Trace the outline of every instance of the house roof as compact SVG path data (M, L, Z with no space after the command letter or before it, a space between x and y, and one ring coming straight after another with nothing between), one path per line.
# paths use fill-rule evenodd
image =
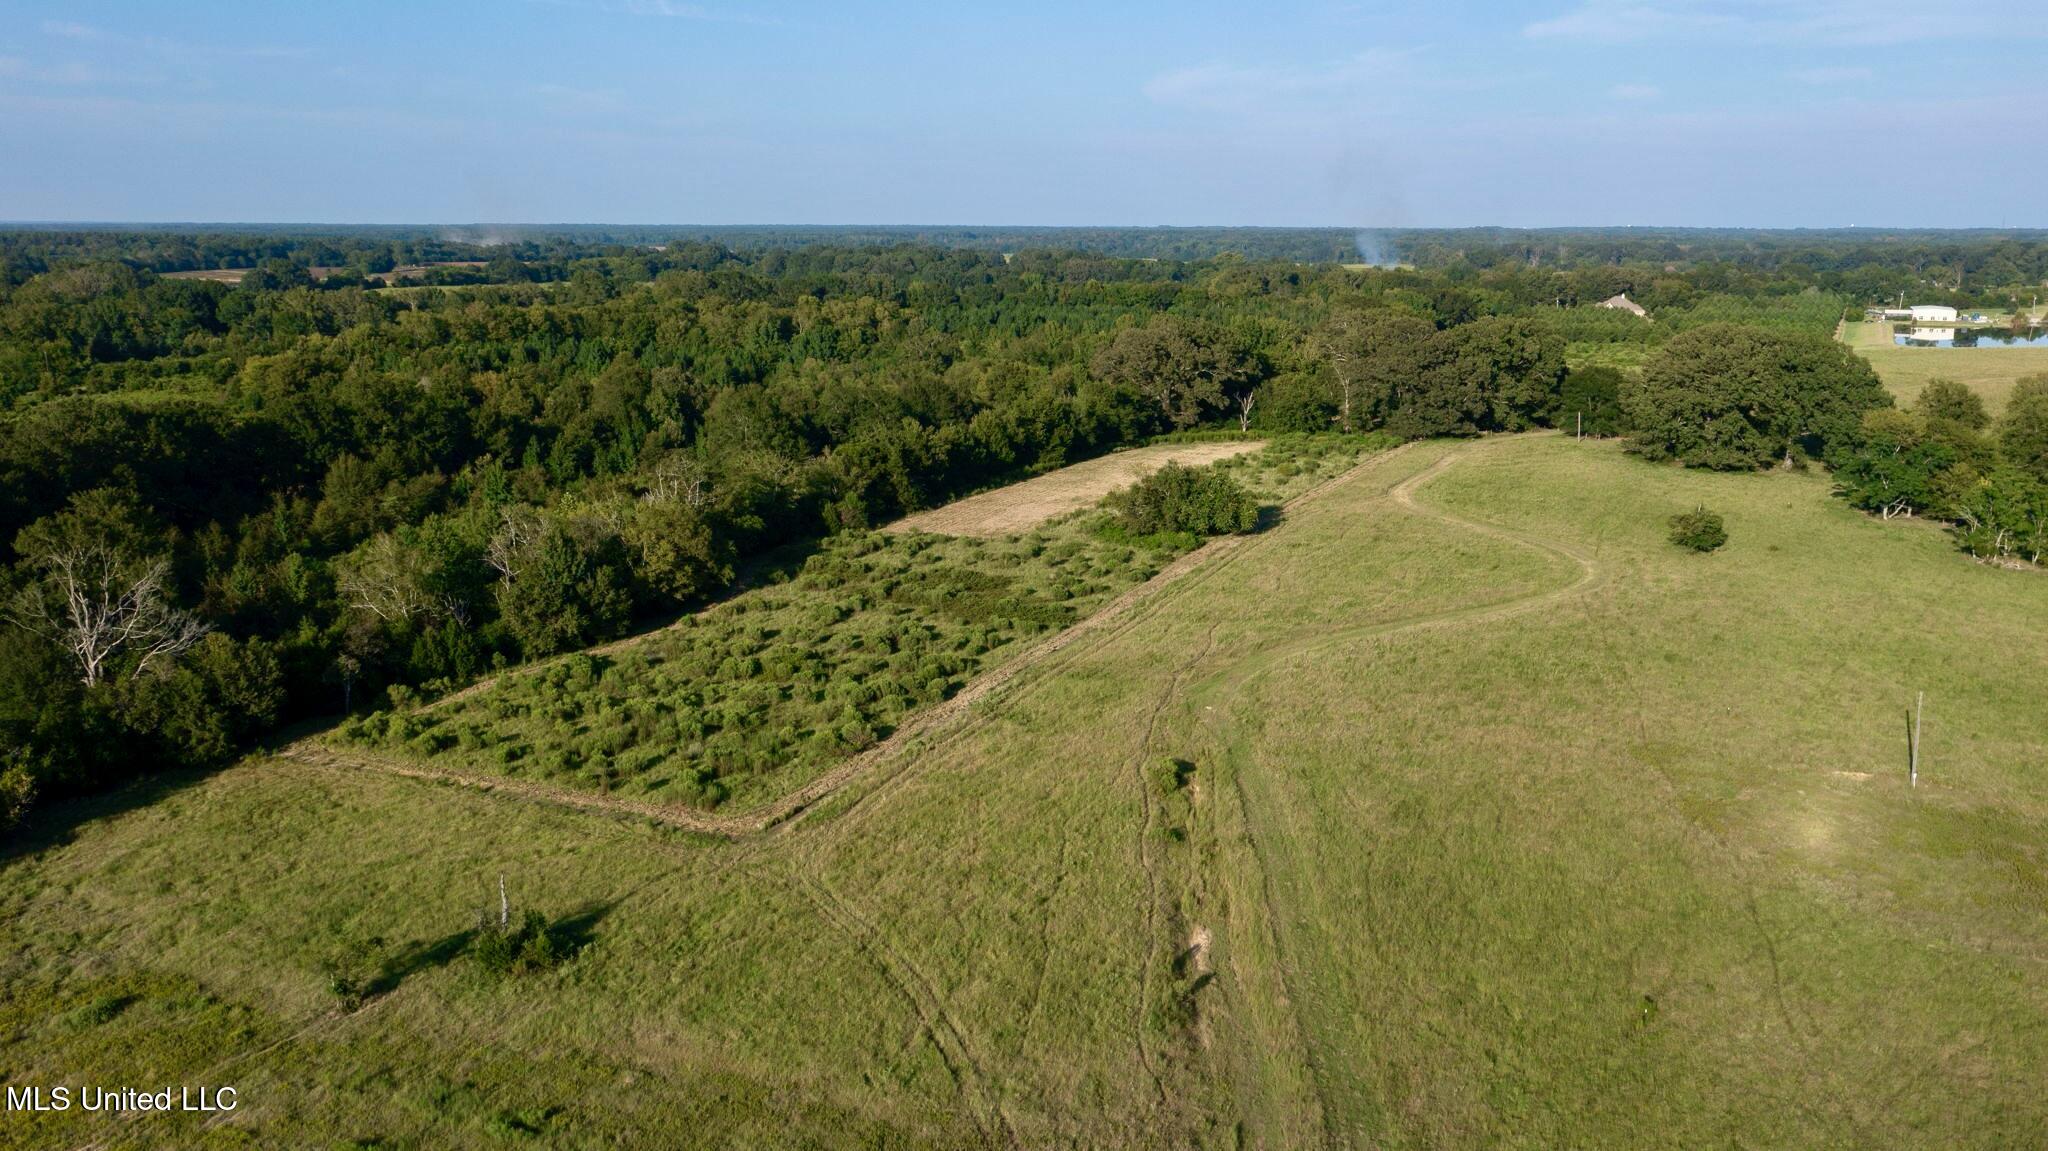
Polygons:
M1647 316L1647 310L1640 305L1630 299L1626 293L1621 293L1601 302L1600 307L1625 310L1639 316Z

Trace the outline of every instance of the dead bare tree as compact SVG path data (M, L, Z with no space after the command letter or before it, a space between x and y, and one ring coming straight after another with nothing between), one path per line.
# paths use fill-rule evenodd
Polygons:
M702 461L690 452L676 451L668 454L656 466L643 499L652 503L673 503L679 501L692 509L702 507L707 497L708 473Z
M546 531L546 522L538 512L521 504L502 508L500 526L486 546L485 561L507 581L516 580L521 566L532 545L540 540Z
M171 563L165 558L134 560L108 540L73 539L65 546L36 555L31 561L41 577L18 596L9 615L16 624L59 644L76 660L83 684L94 687L106 678L110 662L125 654L138 655L133 675L160 664L196 644L211 628L170 603L167 590Z
M1240 433L1248 432L1250 419L1254 408L1258 392L1257 387L1246 390L1237 397L1237 402L1239 410Z
M387 622L417 619L435 605L435 598L427 589L419 558L389 533L382 533L340 566L337 576L337 589L350 607L367 612Z

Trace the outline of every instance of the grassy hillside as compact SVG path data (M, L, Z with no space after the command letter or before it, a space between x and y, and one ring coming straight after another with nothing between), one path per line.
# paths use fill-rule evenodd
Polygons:
M1842 326L1842 339L1870 361L1889 390L1902 404L1911 402L1931 379L1944 378L1964 383L1982 395L1993 415L2002 411L2013 384L2021 378L2048 373L2048 348L2006 347L1952 348L1912 348L1893 345L1889 323L1849 322Z
M779 829L732 842L379 774L260 760L176 790L59 809L0 889L0 1060L10 1079L183 1080L240 1085L244 1109L203 1133L186 1119L7 1118L6 1141L26 1147L293 1144L360 1146L1168 1146L2008 1146L2028 1142L2048 1118L2034 1081L2048 1054L2044 856L2048 581L1970 564L1925 524L1871 521L1830 499L1821 475L1706 475L1644 465L1607 444L1532 437L1404 448L1030 671L952 726ZM515 901L564 919L583 949L558 971L500 982L458 952L502 873ZM1707 557L1664 541L1667 515L1703 503L1725 514L1733 541ZM335 955L376 954L376 994L348 1015L326 988ZM1925 777L1904 787L1903 708L1928 692Z

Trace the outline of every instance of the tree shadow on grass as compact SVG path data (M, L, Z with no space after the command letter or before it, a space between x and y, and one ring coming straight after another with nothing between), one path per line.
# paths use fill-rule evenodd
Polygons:
M550 932L566 949L565 959L575 957L596 941L596 927L609 915L616 905L612 902L590 904L552 922L549 927Z
M444 967L468 949L476 934L475 929L465 929L434 940L415 941L402 946L385 957L378 970L364 986L364 998L373 998L394 991L407 979L421 972Z
M374 973L348 990L346 1006L351 1011L391 993L415 975L448 966L469 951L487 927L476 927L453 932L438 938L417 940L392 948L385 948L380 941L371 940L371 949L383 951ZM596 928L615 907L614 903L589 904L566 916L547 922L545 930L556 949L554 963L569 962L596 942Z
M84 826L144 809L202 782L214 774L216 769L188 769L143 776L104 793L39 801L29 811L22 824L10 832L0 833L0 868L70 845Z

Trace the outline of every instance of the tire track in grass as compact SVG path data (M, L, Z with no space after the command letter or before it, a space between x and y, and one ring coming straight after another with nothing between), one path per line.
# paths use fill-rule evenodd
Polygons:
M1190 671L1214 650L1217 625L1212 623L1199 650L1175 667L1164 690L1151 707L1132 762L1132 772L1140 797L1141 818L1138 830L1138 857L1146 882L1142 943L1140 953L1140 992L1133 1024L1133 1045L1138 1061L1153 1081L1162 1107L1168 1098L1164 1080L1146 1042L1146 1017L1152 1003L1155 959L1161 936L1160 919L1163 877L1153 843L1160 805L1156 802L1144 766L1153 753L1153 743L1160 718L1168 706L1180 695L1181 685Z
M1051 928L1054 907L1064 886L1071 836L1063 823L1060 827L1060 845L1052 880L1052 885L1043 902L1044 910L1038 918L1039 965L1029 1006L1024 1014L1024 1022L1020 1032L1027 1042L1036 1024L1043 1005L1046 985L1049 978L1053 951Z
M1266 649L1224 668L1195 690L1202 694L1217 693L1216 716L1232 715L1225 704L1241 697L1255 682L1281 669L1287 662L1335 646L1444 627L1496 622L1588 593L1607 578L1607 570L1591 554L1571 544L1531 536L1499 526L1465 518L1418 501L1417 492L1449 471L1459 461L1493 450L1487 446L1455 450L1389 489L1386 498L1406 512L1563 558L1578 568L1576 578L1564 585L1484 603L1314 634ZM1301 838L1289 811L1273 812L1287 824L1285 835L1261 834L1251 791L1244 783L1246 773L1258 769L1249 752L1223 732L1218 742L1228 754L1255 866L1262 872L1258 886L1268 903L1267 920L1272 925L1276 974L1303 1048L1301 1053L1326 1139L1336 1140L1336 1125L1325 1083L1327 1073L1301 1016L1298 973L1290 974L1288 924L1279 900L1271 855ZM1274 804L1287 809L1286 800L1274 797Z
M880 974L909 1002L923 1024L987 1144L1017 1148L1022 1146L990 1083L985 1069L929 979L878 929L805 866L799 870L802 888L820 911L825 920L872 960Z
M991 722L985 711L945 730L916 756L842 807L807 840L797 862L813 895L826 913L840 912L839 928L871 942L870 954L890 969L890 976L926 1015L942 1024L968 1082L987 1079L986 1059L974 1051L975 1039L945 1010L933 980L922 974L877 926L860 917L847 900L831 890L818 872L816 853L853 834L879 809L868 802L891 793L913 775L915 764L933 761L938 752L969 737ZM1077 641L1095 633L1100 643L1111 643L1149 620L1168 602L1157 594L1171 586L1183 595L1247 552L1265 545L1271 533L1223 537L1177 561L1153 580L1129 592L1113 604L1004 667L978 698L1010 681L1029 665L1042 672L1058 670ZM1197 654L1175 673L1175 685L1155 704L1135 761L1148 814L1141 836L1150 830L1149 795L1141 771L1160 715L1202 656ZM1293 510L1349 481L1367 469L1407 450L1404 446L1376 454L1311 487L1286 505ZM1163 1078L1152 1068L1142 1033L1146 994L1141 991L1134 1037L1138 1057L1164 1101L1167 1096ZM1148 896L1143 962L1149 975L1157 896ZM1017 1138L1006 1114L992 1095L990 1104L1013 1144ZM1032 1011L1042 1003L1045 966L1041 964ZM1018 689L1026 692L1047 677L1037 674ZM798 820L781 828L789 834L806 825ZM1156 874L1148 871L1150 889L1156 893Z

